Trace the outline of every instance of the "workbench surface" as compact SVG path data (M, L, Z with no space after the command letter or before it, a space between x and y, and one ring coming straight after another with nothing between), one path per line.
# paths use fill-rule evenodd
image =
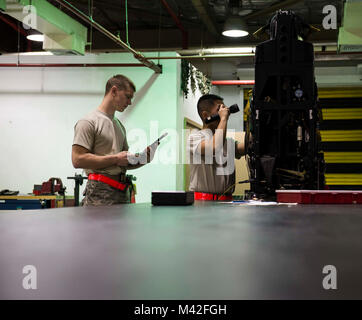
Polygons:
M73 208L0 212L0 299L297 299L304 298L313 299L362 298L362 205L295 205L251 206L243 204L196 202L193 206L177 207L156 207L149 204L134 204L109 207ZM334 265L337 270L337 290L325 290L321 284L325 275L322 271L325 265ZM34 265L37 271L37 290L24 290L23 285L23 268L27 265Z

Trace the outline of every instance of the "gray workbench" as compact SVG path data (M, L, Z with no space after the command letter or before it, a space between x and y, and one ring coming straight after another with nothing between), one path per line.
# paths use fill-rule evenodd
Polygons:
M222 203L199 202L192 206L182 207L154 207L150 204L121 205L112 207L70 208L29 211L4 211L0 213L0 299L237 299L362 298L362 205L340 205L252 206ZM22 270L25 265L34 265L37 269L37 290L25 290L22 286L23 276ZM323 277L322 270L325 265L334 265L337 269L337 290L325 290L322 286Z

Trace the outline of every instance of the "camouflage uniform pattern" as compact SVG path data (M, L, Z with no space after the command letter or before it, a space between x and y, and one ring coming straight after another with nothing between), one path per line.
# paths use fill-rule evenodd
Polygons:
M126 203L130 203L130 193L128 188L124 191L114 188L110 186L105 183L99 181L89 180L87 183L86 188L84 192L85 197L82 202L82 206L103 206L119 204Z

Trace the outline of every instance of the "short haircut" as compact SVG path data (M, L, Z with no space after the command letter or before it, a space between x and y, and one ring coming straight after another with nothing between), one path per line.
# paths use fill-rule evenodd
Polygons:
M133 82L127 77L123 75L119 74L112 76L108 81L107 81L105 90L105 94L106 96L113 86L115 86L120 90L126 90L130 88L135 92L136 90L136 88Z
M211 111L209 110L213 107L216 100L220 100L223 101L223 98L217 95L211 94L207 94L200 97L197 104L198 113L201 119L203 120L202 115L202 111Z

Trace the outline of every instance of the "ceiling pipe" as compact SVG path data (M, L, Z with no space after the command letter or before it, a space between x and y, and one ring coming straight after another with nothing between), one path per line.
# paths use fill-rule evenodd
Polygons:
M153 70L157 73L162 73L161 67L148 60L139 52L136 51L124 42L102 26L94 21L94 20L86 15L75 7L64 0L54 0L63 6L84 21L90 24L94 28L125 49L133 54L135 58L141 62L145 66Z
M255 83L255 81L253 80L215 80L210 82L212 83L210 84L215 85L254 85Z
M254 53L247 53L243 54L224 54L202 55L190 55L170 56L156 57L158 56L152 57L147 57L145 58L151 60L174 59L202 59L225 58L235 58L250 57L254 56ZM341 54L333 54L333 52L315 52L315 56L314 61L328 61L351 60L361 60L362 57L361 53L355 52L357 53Z
M161 1L163 5L175 22L182 34L182 49L187 49L188 47L188 33L183 26L181 22L167 2L166 0L161 0Z
M176 49L177 53L181 54L182 55L194 55L217 54L240 54L251 53L254 55L255 50L258 43L253 43L253 44L241 46L237 48L235 47L223 47L225 48L220 47L210 48L196 49L178 50ZM335 52L336 50L337 42L315 42L317 43L313 43L314 49L322 49L322 47L326 47L325 48L326 53L328 48L333 48ZM248 51L241 51L244 49L248 49ZM167 50L165 51L169 51L171 50Z
M86 63L82 64L23 64L25 63L19 64L13 63L10 63L6 64L0 64L0 67L61 67L59 68L68 67L144 67L144 65L140 63L116 63L110 64L112 63L104 64L90 64Z
M150 60L167 59L201 59L220 58L233 58L249 56L254 56L254 54L250 54L249 53L245 54L224 54L204 55L193 55L183 56L179 56L171 57L173 56L163 57L145 57Z
M220 47L207 48L199 49L179 49L176 47L164 47L162 48L141 48L140 50L148 53L153 52L166 52L175 51L181 55L193 55L195 54L199 55L215 53L215 49L220 49ZM313 44L315 51L321 51L322 47L326 47L326 51L331 51L327 49L337 46L337 42L331 41L329 42L310 42ZM244 47L255 47L261 42L255 42L257 43L243 44ZM109 48L108 47L107 52L123 52L122 50ZM105 49L92 49L92 52L97 53L103 53ZM225 51L226 52L220 51L219 54L232 54L231 52ZM224 47L227 48L234 48L232 47ZM336 51L336 48L332 51Z
M25 37L27 37L28 34L27 33L24 29L19 26L4 16L2 15L4 14L0 13L0 20L1 20L7 24L16 31ZM30 52L31 50L31 41L27 39L27 52Z
M197 49L177 50L177 52L181 55L201 55L222 54L251 54L255 52L255 45L252 47L247 47L231 48L233 47L225 48L209 48Z

